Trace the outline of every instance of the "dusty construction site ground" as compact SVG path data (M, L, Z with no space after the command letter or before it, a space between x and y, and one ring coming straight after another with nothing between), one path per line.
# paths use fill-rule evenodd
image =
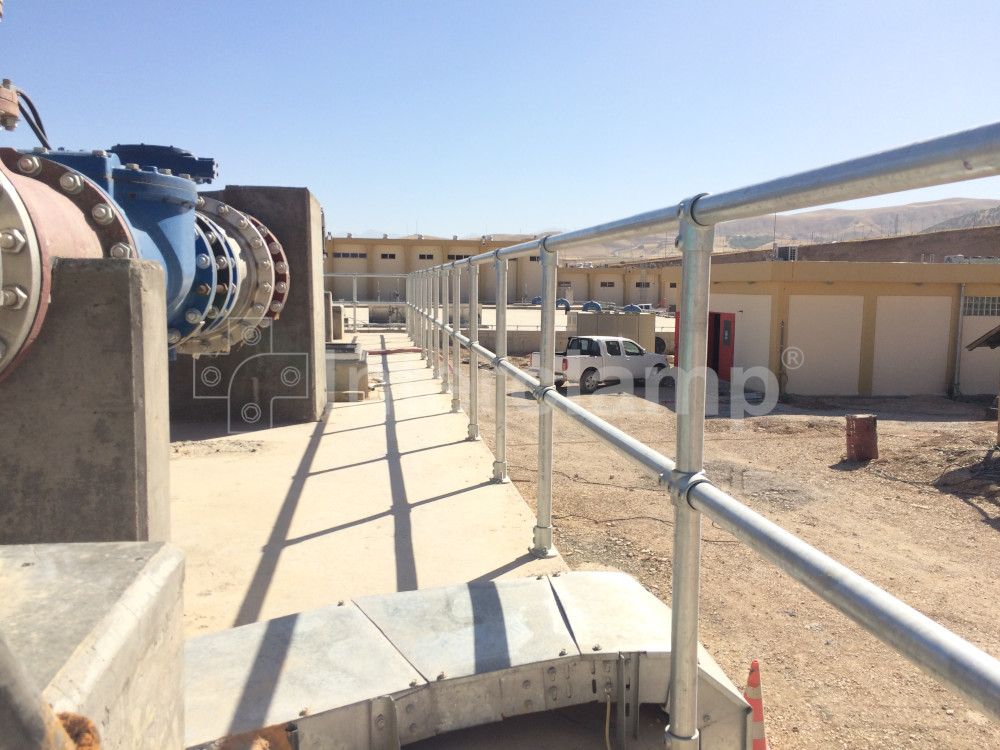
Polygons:
M706 428L705 454L708 478L731 495L994 656L1000 655L1000 631L996 623L1000 567L1000 452L995 452L996 422L984 421L984 406L931 397L900 399L796 399L764 416L743 419L709 418ZM702 530L701 641L742 690L752 659L760 659L768 736L774 749L844 747L891 748L926 746L957 748L1000 747L999 727L706 519ZM672 506L655 482L566 418L555 416L554 526L556 546L571 568L625 570L669 604L672 551ZM590 396L569 393L592 411L671 458L675 456L674 392L666 387L654 400L606 386ZM537 405L508 379L508 472L532 507L536 497ZM865 464L845 461L845 413L875 413L878 417L880 458ZM480 421L483 438L493 449L493 372L481 368ZM463 381L463 402L467 409L468 383Z

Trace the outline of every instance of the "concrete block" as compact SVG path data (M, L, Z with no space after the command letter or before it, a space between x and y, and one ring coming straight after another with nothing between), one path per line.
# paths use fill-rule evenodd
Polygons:
M344 310L342 305L331 305L331 328L333 341L338 341L344 338Z
M325 339L326 343L330 343L336 340L333 335L334 328L333 307L333 296L331 292L323 292L324 304Z
M170 416L175 420L226 424L231 433L265 429L277 424L318 421L326 405L325 324L322 266L322 208L306 188L228 186L225 190L205 193L261 220L281 242L289 262L291 290L279 318L267 329L256 343L241 345L228 355L194 358L183 355L170 364ZM201 377L211 367L211 378Z
M182 600L183 556L178 549L163 543L60 544L0 547L0 626L13 650L56 713L68 710L89 717L98 728L103 750L182 747L184 733Z
M58 259L52 270L51 303L41 332L24 359L0 385L0 407L4 428L0 434L0 544L63 542L168 540L169 534L168 437L166 311L163 269L153 261Z

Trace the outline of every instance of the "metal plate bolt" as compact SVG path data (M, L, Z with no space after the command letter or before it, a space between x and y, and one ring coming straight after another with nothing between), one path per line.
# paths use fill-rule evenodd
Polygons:
M4 308L21 309L28 300L27 293L19 286L8 286L3 288L2 293L2 304Z
M15 254L22 250L26 242L25 238L21 231L15 228L7 230L0 231L0 248L3 252Z
M60 177L59 182L60 186L64 192L73 195L80 193L83 189L84 185L83 179L80 174L72 173L65 173Z
M18 161L18 169L23 173L29 175L37 174L41 169L41 162L36 156L30 155L23 155Z
M100 225L105 226L111 224L114 220L114 210L108 205L104 203L97 203L91 210L91 214L94 220Z

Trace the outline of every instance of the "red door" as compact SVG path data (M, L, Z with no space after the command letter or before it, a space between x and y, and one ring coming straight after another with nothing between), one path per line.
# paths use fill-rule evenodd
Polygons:
M718 313L712 315L713 318L717 316L717 320L715 333L717 337L717 348L716 371L720 381L731 382L731 372L734 362L735 340L735 313ZM710 338L710 342L714 339Z

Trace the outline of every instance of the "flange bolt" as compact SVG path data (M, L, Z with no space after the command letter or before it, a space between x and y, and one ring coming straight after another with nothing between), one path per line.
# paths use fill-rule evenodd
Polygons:
M206 254L198 254L196 260L196 264L199 269L206 269L210 267L212 263L211 258Z
M167 332L167 340L169 344L175 344L179 343L181 339L181 335L179 330L174 328L170 328Z
M18 161L18 167L21 172L28 175L33 175L38 173L41 169L41 162L36 156L30 155L23 155Z
M7 253L15 254L21 251L25 244L25 238L21 231L16 229L5 230L0 233L0 250Z
M65 173L59 178L59 183L64 192L73 195L80 193L83 189L84 185L83 179L80 174L72 173Z
M2 293L2 304L4 308L20 309L24 306L28 299L26 292L19 286L8 286L3 288Z
M110 254L112 258L125 259L132 257L132 248L128 245L124 243L115 243L110 249Z
M114 211L108 204L100 203L91 208L91 214L93 218L99 225L106 226L110 224L114 221Z
M189 308L185 313L185 319L188 323L193 324L198 323L201 319L201 313L197 310L193 308Z

